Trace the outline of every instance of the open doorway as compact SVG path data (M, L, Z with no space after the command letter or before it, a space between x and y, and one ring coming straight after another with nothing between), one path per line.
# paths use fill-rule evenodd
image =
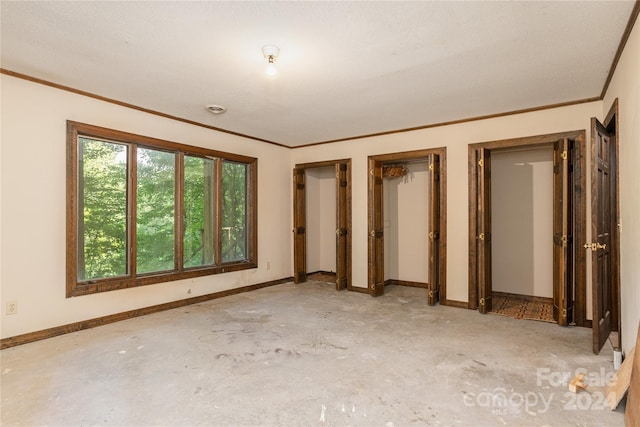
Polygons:
M368 209L369 238L368 243L368 292L374 296L383 295L385 285L401 285L427 288L427 302L432 305L439 301L446 302L446 148L433 149L369 156Z
M395 163L383 166L383 206L384 228L384 281L385 285L398 285L423 288L427 288L429 273L429 263L425 263L429 256L428 237L430 221L429 203L430 177L429 163L427 159L420 159L409 162Z
M516 253L525 260L521 265L532 273L535 267L540 274L539 281L529 280L531 292L549 301L549 284L552 284L552 312L554 321L561 325L575 324L586 327L586 299L585 252L580 243L586 240L585 157L585 131L570 132L474 144L469 146L469 174L470 180L469 209L469 308L477 309L482 313L492 312L494 304L494 292L505 285L502 281L508 268L493 269L499 263L506 263ZM494 180L504 180L503 171L494 171L494 158L500 164L505 159L512 163L511 172L530 184L530 194L516 206L500 198L505 195L495 193ZM538 209L545 209L546 221L533 221L525 224L511 212L511 220L521 224L504 224L503 211L498 212L495 196L502 205L506 203L521 216L532 217ZM513 161L519 151L521 157L528 150L531 161ZM510 225L519 234L515 238L503 235ZM531 197L538 196L538 204L547 203L546 208L541 205L534 207ZM510 183L495 183L503 191ZM525 280L525 276L510 276L510 280ZM546 188L547 196L551 193L552 201L544 197L542 188ZM536 265L535 258L536 253L544 257ZM501 234L495 239L494 224ZM523 188L511 190L511 198L518 191ZM552 266L549 274L549 256ZM552 162L548 163L550 153ZM523 167L520 171L513 169Z
M300 164L293 169L294 215L294 283L305 282L309 273L321 276L323 281L334 281L337 290L352 289L351 280L351 159Z
M336 282L336 246L335 242L336 218L336 203L335 166L331 166L318 167L306 169L306 224L307 229L306 252L307 277L313 280Z
M554 154L552 145L531 148L509 148L494 151L491 156L492 267L492 312L510 317L554 322L553 309L553 200Z

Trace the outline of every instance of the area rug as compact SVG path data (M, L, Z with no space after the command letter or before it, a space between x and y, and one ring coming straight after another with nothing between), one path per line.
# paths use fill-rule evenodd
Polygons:
M509 294L498 294L494 293L492 297L493 300L491 313L517 319L522 319L542 321L552 323L556 323L553 317L553 304L552 299L540 298L535 298L524 296Z
M316 272L308 275L306 279L310 280L329 283L335 284L336 280L336 275L335 273L325 272Z

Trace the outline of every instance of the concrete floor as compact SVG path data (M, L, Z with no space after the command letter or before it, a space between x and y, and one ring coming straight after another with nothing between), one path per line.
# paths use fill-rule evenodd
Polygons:
M623 425L623 411L609 411L603 401L603 376L612 369L612 352L606 347L598 357L591 353L591 330L481 314L474 311L441 306L427 307L424 289L388 287L385 296L376 299L360 293L336 292L332 285L315 282L302 285L286 284L99 327L1 351L1 425L107 425L130 426L157 425L349 425L376 426L431 425ZM570 394L564 381L583 368L592 384L579 395Z

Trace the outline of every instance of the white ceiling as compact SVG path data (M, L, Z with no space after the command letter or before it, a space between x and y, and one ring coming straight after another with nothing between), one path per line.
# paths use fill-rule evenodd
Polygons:
M290 146L351 137L589 98L599 96L635 2L631 1L455 2L146 2L142 1L122 2L14 2L2 0L1 5L1 68L197 122ZM266 76L261 46L275 43L281 50L276 78ZM205 110L206 104L221 104L229 111L217 117Z

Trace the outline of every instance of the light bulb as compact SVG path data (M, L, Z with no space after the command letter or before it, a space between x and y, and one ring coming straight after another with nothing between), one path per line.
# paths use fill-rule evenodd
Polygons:
M274 45L266 45L262 47L262 51L264 58L268 60L268 65L265 71L266 74L270 76L274 76L278 73L274 63L279 54L280 51L278 47Z
M265 71L267 75L271 76L275 76L277 74L277 70L274 63L270 61Z

